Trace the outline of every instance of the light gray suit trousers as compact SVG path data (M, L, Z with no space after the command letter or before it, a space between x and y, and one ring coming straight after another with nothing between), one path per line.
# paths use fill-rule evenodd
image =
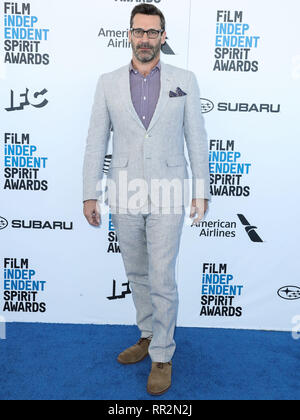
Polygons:
M153 336L149 349L149 354L153 362L168 362L172 359L176 346L174 339L174 332L176 324L178 308L178 295L175 271L185 213L183 208L182 214L167 215L146 213L122 215L112 214L112 219L117 235L127 277L129 281L136 310L136 321L142 337Z

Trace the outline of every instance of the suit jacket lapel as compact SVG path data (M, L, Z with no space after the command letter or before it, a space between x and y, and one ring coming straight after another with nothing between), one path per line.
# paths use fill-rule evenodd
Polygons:
M121 99L123 100L125 108L131 115L142 128L145 129L145 128L138 115L136 111L132 102L130 84L130 74L129 72L130 64L127 66L125 66L123 71L119 80L119 91L121 94Z
M171 87L172 77L172 72L168 71L166 66L161 60L161 86L160 93L156 109L153 116L147 131L149 132L152 129L159 119L161 115L169 100L169 94ZM124 67L119 80L119 92L121 93L121 97L124 103L125 108L131 115L138 124L145 130L145 128L136 111L132 102L130 84L130 76L129 72L130 64Z
M168 103L169 99L169 93L171 89L172 76L172 72L168 71L166 65L161 60L161 87L160 94L156 108L148 129L148 131L150 131L158 121Z

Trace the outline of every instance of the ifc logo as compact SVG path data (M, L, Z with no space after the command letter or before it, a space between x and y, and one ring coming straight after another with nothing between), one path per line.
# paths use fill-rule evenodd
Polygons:
M1 230L5 229L8 225L8 221L4 218L0 216L0 230Z

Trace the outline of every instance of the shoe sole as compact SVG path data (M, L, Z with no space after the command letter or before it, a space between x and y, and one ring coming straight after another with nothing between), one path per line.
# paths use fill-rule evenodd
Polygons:
M147 391L150 395L154 396L158 396L162 395L168 391L171 387L171 384L168 388L163 391L162 391L158 393L155 393L151 392L147 387Z
M148 355L148 352L144 357L136 361L132 362L125 362L121 361L118 357L117 360L118 362L123 365L130 365L138 363L144 360Z

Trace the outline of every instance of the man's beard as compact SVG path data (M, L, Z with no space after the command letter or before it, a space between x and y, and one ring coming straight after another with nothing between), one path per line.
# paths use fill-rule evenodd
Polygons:
M161 47L161 42L160 42L155 46L151 46L147 43L143 43L138 46L135 46L132 42L132 47L134 55L139 62L143 63L147 63L153 61L159 54ZM140 52L141 48L149 48L150 50L146 53L147 52L142 53Z

